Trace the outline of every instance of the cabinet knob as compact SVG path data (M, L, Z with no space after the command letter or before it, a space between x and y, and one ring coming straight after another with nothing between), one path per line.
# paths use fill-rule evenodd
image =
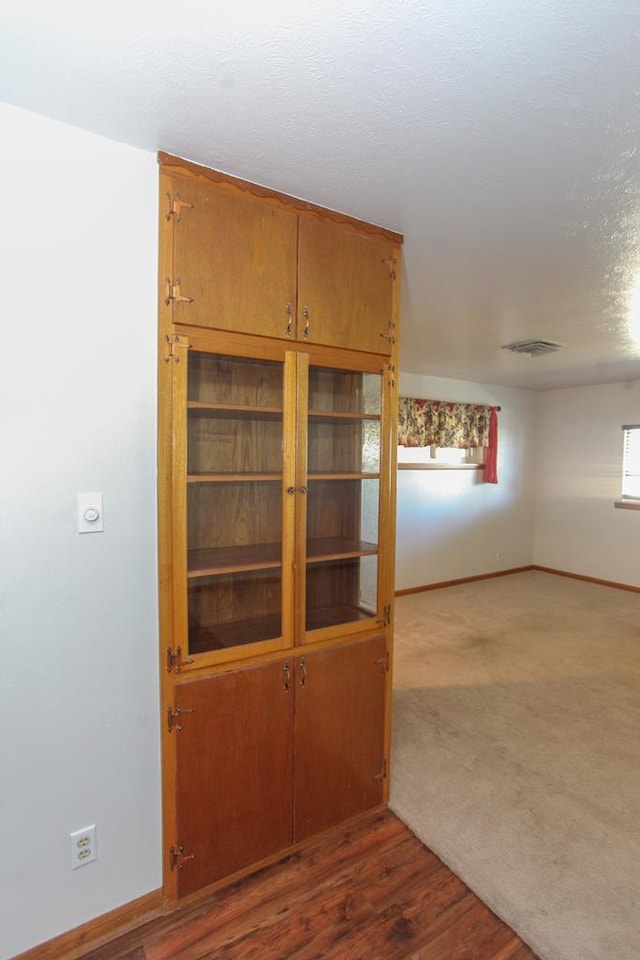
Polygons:
M310 315L307 306L303 306L303 316L305 320L305 324L303 332L303 336L305 339L309 337L310 319Z
M292 325L293 321L291 303L286 303L285 311L288 317L288 322L285 331L285 335L289 338L292 334Z
M308 487L304 485L299 487L299 492L302 494L306 494L308 491Z
M295 487L293 486L288 486L286 492L288 493L286 494L293 495L295 492Z

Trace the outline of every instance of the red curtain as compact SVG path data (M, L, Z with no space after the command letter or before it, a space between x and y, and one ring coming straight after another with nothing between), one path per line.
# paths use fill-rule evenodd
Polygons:
M484 470L484 482L498 484L497 469L498 431L497 412L497 407L491 407L490 412L488 446L486 450L484 459L485 463Z

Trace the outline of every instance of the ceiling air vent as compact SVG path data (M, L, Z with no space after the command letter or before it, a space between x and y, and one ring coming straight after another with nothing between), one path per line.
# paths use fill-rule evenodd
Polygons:
M528 354L534 357L557 351L562 347L562 344L553 341L538 339L532 339L512 343L503 346L502 348L518 354Z

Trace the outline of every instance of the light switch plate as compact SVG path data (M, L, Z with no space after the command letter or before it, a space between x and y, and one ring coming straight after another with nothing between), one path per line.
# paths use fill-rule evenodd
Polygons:
M78 533L95 533L104 531L103 506L103 496L102 492L82 492L77 494L77 525Z

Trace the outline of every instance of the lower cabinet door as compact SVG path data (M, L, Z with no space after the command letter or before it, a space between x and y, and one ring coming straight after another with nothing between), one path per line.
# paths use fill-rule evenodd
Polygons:
M294 837L296 842L328 829L381 803L383 799L385 689L386 685L385 638L381 636L312 653L296 659L295 774L295 816Z
M290 845L292 841L292 779L293 691L288 662L284 660L178 684L176 692L180 730L176 730L176 796L177 832L181 853L178 869L178 896L182 896L250 865Z

